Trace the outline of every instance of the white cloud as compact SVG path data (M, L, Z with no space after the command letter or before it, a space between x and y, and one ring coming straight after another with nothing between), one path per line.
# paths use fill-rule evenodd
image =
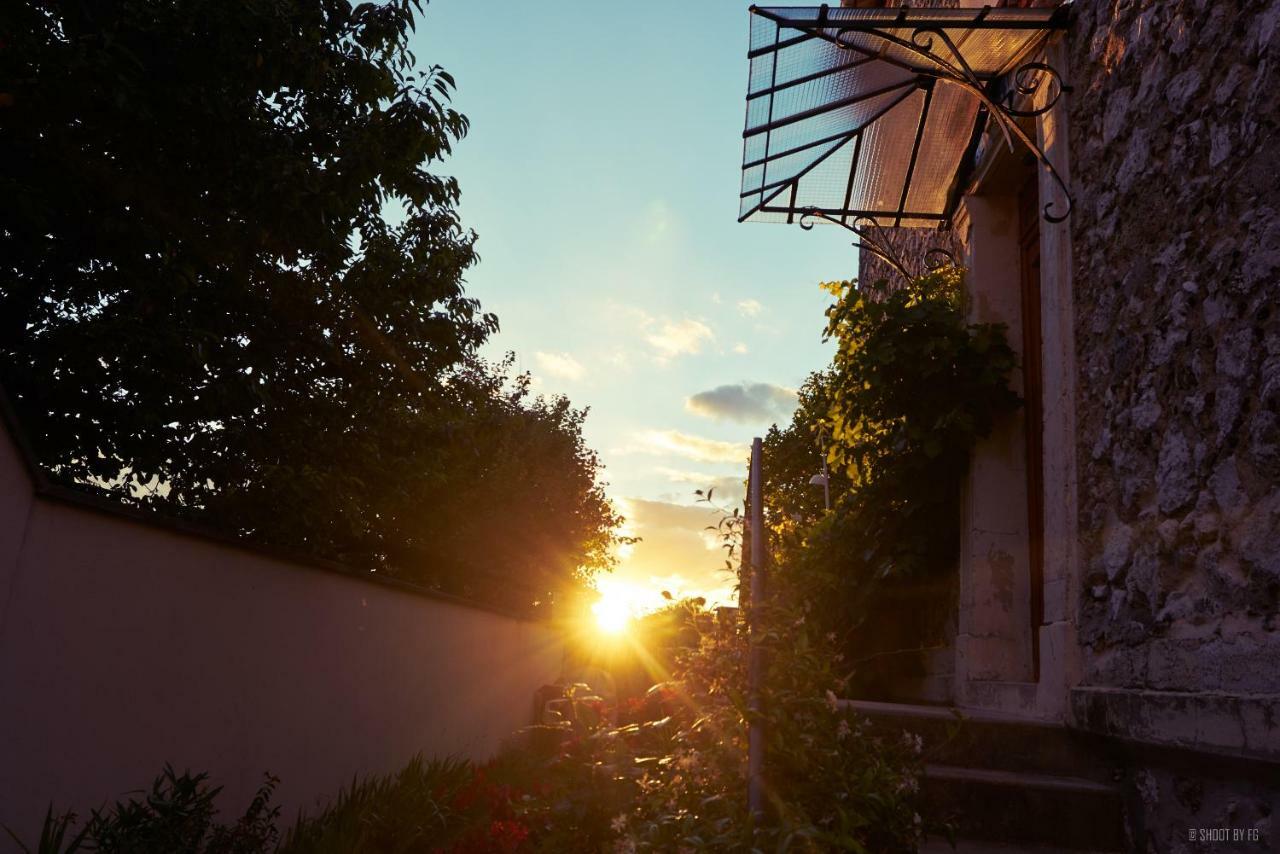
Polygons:
M671 454L703 462L745 463L749 452L746 444L709 439L684 433L674 430L648 431L638 435L641 451L657 454Z
M548 375L559 378L574 381L582 379L585 375L586 371L583 365L567 353L558 353L537 351L534 356L539 368Z
M687 411L709 418L744 423L755 423L777 421L789 417L796 406L797 394L795 390L767 383L740 383L720 386L694 395L685 401Z
M738 302L737 306L741 314L745 316L752 317L759 315L763 310L764 306L758 301L754 299L746 299Z
M689 317L674 319L668 316L657 317L634 305L612 303L609 309L613 317L632 323L642 338L652 349L650 356L655 363L662 364L682 355L694 355L700 353L705 345L715 340L715 332L702 320Z
M732 351L737 354L744 355L749 352L747 345L743 342L738 342L733 345Z
M682 355L699 353L704 343L714 340L714 334L711 329L700 321L686 318L678 321L667 319L656 321L649 320L643 324L647 329L644 339L655 349L658 359L665 360Z

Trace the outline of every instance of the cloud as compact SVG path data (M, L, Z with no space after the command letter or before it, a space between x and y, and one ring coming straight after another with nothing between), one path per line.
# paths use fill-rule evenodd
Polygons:
M709 489L714 490L713 497L715 503L722 506L727 505L740 504L745 496L745 481L743 475L715 475L699 472L687 471L663 467L659 467L655 470L670 481L683 487L689 497L693 498L693 490L701 490L705 493Z
M752 317L759 315L763 310L764 306L758 301L754 299L746 299L738 302L737 306L741 314L745 316Z
M659 321L647 320L644 324L646 328L645 340L656 350L659 359L666 360L682 355L699 353L704 343L715 339L711 329L700 321L686 318L678 321L667 319Z
M641 444L639 450L657 454L672 454L703 462L745 463L749 452L745 443L726 442L687 434L673 430L665 431L648 431L638 435Z
M708 418L745 423L769 422L784 419L790 416L796 406L797 394L795 390L767 383L740 383L720 386L710 390L697 393L686 400L685 405L688 411Z
M538 367L547 374L551 376L572 381L582 379L586 372L584 366L567 353L552 353L539 351L534 354Z
M609 308L614 317L633 323L642 338L652 349L651 357L654 362L663 364L679 356L699 354L705 345L715 340L715 333L705 322L689 317L674 319L668 316L656 317L637 306L613 303Z
M732 588L734 578L723 569L724 553L714 531L707 531L721 518L719 512L702 504L694 506L635 498L621 498L618 503L627 520L627 527L642 538L615 571L598 579L598 587L623 587L639 610L650 610L666 603L661 598L661 590L668 590L677 598L684 596L706 596L711 604L736 604Z
M738 342L733 345L732 351L737 354L744 355L749 352L747 345L743 342Z
M718 512L706 505L681 504L631 497L623 499L619 502L621 510L627 519L627 525L643 538L646 529L659 528L676 528L687 531L700 532L708 525L714 525L719 517Z

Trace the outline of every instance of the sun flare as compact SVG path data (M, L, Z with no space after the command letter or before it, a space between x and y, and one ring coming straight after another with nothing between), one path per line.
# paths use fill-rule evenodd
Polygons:
M630 609L626 601L616 593L611 594L604 594L601 599L592 605L592 611L595 617L597 628L607 634L620 634L625 632L631 619Z

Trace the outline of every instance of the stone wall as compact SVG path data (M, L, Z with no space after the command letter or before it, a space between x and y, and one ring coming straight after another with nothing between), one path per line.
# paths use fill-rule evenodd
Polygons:
M1192 0L1077 0L1068 34L1071 172L1076 206L1069 223L1073 243L1078 410L1079 514L1083 579L1077 605L1087 685L1158 691L1274 695L1280 692L1280 304L1280 87L1280 0L1242 0L1229 4ZM910 266L924 247L953 239L948 232L891 230ZM863 252L859 275L865 280L892 277L883 263Z
M1069 220L1074 298L1078 555L1068 609L1077 629L1082 683L1071 694L1070 722L1134 746L1127 763L1131 850L1167 852L1208 850L1190 835L1194 829L1258 830L1265 842L1214 845L1214 850L1270 850L1280 793L1280 506L1280 132L1280 0L1076 0L1066 35L1071 185L1077 207ZM863 278L884 274L864 260Z
M1084 580L1078 607L1086 684L1180 692L1275 693L1280 686L1280 434L1280 314L1276 310L1280 257L1280 153L1277 149L1280 1L1262 0L1225 4L1202 0L1077 3L1070 39L1072 80L1070 137L1076 208L1073 220L1080 479L1079 512Z
M1258 757L1276 750L1280 681L1280 321L1276 307L1280 262L1280 154L1277 150L1280 1L1218 3L1200 0L1077 1L1069 39L1072 76L1070 142L1076 210L1071 222L1074 256L1081 584L1077 616L1086 688L1073 698L1079 722L1125 738L1145 738ZM1267 842L1216 846L1214 850L1263 850L1274 841L1275 778L1264 786L1201 760L1137 762L1131 823L1134 851L1206 851L1190 835L1195 828L1255 829Z
M952 229L943 230L912 228L884 228L884 232L894 253L912 274L925 272L924 261L926 254L935 249L940 249L950 253L962 262L963 256L963 247L957 233ZM902 284L902 278L891 266L869 252L859 250L859 280L865 284L886 279L895 288Z

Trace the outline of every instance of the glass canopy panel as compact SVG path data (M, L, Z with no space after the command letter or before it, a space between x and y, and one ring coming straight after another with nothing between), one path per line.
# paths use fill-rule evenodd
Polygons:
M906 210L911 211L933 211L946 209L953 180L958 171L977 118L978 104L969 94L954 86L939 85L935 88L931 105L907 199Z
M1030 56L1049 29L1062 25L1060 8L938 8L752 7L749 56L750 60L740 210L740 220L793 221L811 207L847 218L870 215L885 225L935 226L948 220L954 203L953 185L982 116L979 107L983 90L994 91L997 80Z
M856 139L845 142L834 152L798 179L798 196L809 200L813 206L824 209L841 209L844 205L849 183L848 179L852 169L856 146Z
M920 123L926 93L915 89L908 100L866 130L864 136L861 168L856 173L849 209L873 212L883 224L892 224L891 218L895 218L907 183L909 169L912 165L913 143Z

